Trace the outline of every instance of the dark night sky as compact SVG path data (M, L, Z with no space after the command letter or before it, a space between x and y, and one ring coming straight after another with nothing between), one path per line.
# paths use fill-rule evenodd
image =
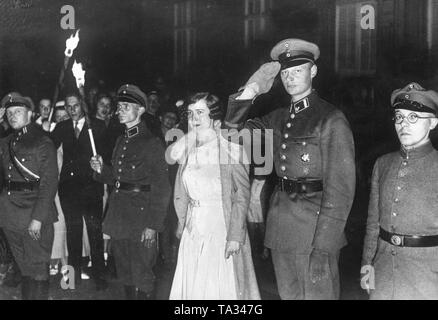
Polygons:
M143 86L149 86L153 78L158 74L168 74L172 67L172 54L171 11L166 10L165 1L113 0L78 0L68 2L75 8L76 28L80 28L80 42L70 63L75 59L85 64L87 69L86 79L88 85L96 83L98 79L104 79L108 86L113 88L125 82L137 83ZM51 96L62 64L66 40L74 30L63 30L59 23L62 17L60 10L64 3L53 0L28 0L32 5L28 8L22 7L14 8L11 0L0 0L0 8L3 13L0 19L0 93L3 94L11 90L19 90L37 99L45 95ZM73 76L68 72L66 76L67 87L75 84Z

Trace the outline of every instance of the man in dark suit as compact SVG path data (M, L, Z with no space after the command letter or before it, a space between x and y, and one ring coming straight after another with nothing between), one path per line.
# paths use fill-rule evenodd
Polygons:
M103 277L104 267L102 222L103 202L103 184L93 180L92 171L89 166L89 160L93 153L88 130L90 126L85 115L83 101L80 95L74 94L68 94L65 99L65 107L71 119L58 123L55 129L50 135L57 149L62 143L63 153L63 163L60 175L59 188L58 192L66 223L67 235L68 260L70 265L74 267L76 284L80 284L81 274L83 227L83 219L85 220L91 249L92 275L95 281L97 290L105 289L107 285ZM96 119L90 119L91 126L97 150L102 150L105 133L105 125L103 121Z
M6 109L7 117L13 133L0 141L0 167L6 177L0 195L0 225L3 229L14 257L22 273L22 297L25 301L30 299L47 300L49 288L49 266L54 235L53 230L53 223L58 219L54 203L58 182L58 170L56 158L56 150L52 142L31 120L33 110L29 100L17 93L11 93L2 106Z

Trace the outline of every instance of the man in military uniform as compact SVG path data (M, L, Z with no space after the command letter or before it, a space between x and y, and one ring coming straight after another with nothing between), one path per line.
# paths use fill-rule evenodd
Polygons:
M5 101L5 107L8 121L14 132L0 141L0 152L1 166L5 176L5 182L0 194L0 225L3 229L8 241L15 259L22 273L22 299L47 299L49 288L49 267L53 238L53 223L58 219L54 203L58 182L58 170L56 156L56 150L51 140L44 135L43 131L31 122L32 112L32 106L28 99L16 93L12 93Z
M409 299L438 299L438 283L437 278L438 264L438 151L432 146L429 135L438 124L438 92L424 89L418 83L410 83L406 87L393 91L391 98L391 103L394 110L394 124L400 143L400 150L384 155L377 160L373 171L367 224L362 261L364 276L361 287L370 290L370 299Z
M95 173L96 180L111 185L115 188L109 197L109 205L103 226L104 233L111 237L117 273L125 287L126 298L131 300L136 298L140 300L153 298L155 277L152 269L155 263L157 252L156 233L162 231L171 192L167 170L168 166L165 160L165 150L160 139L150 132L141 118L147 107L147 97L137 86L127 84L119 88L117 95L118 104L117 111L120 123L126 125L126 131L124 135L119 137L113 152L111 166L105 165L101 156L92 157L90 163Z
M263 65L248 81L243 91L230 97L225 124L228 128L273 129L273 152L275 171L278 177L278 183L271 199L266 225L265 245L271 249L279 293L282 299L339 299L339 284L338 263L339 251L346 243L343 231L351 208L355 189L355 169L353 137L348 123L344 115L332 105L320 98L312 88L312 80L317 74L316 61L320 54L318 45L299 39L287 39L278 43L271 51L271 58L275 61ZM245 121L253 99L259 95L269 91L275 77L279 71L284 88L291 97L291 103L260 118Z

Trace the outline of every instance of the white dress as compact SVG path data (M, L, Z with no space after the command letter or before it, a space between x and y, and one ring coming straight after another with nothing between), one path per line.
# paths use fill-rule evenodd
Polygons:
M222 196L218 148L218 140L214 140L194 149L188 156L187 164L182 174L182 179L191 200L179 248L177 264L169 299L174 300L230 300L237 299L235 276L232 256L225 260L225 249L227 233L222 204Z

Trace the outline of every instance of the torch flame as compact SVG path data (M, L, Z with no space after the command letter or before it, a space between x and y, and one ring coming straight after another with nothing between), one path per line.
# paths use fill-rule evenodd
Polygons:
M77 89L78 88L79 88L85 84L85 70L83 70L82 65L82 63L77 63L76 60L75 60L72 67L72 72L76 80Z
M79 32L80 30L78 29L73 37L73 35L71 35L66 41L66 45L65 56L70 57L73 55L73 51L75 50L78 45L80 39L79 38Z

